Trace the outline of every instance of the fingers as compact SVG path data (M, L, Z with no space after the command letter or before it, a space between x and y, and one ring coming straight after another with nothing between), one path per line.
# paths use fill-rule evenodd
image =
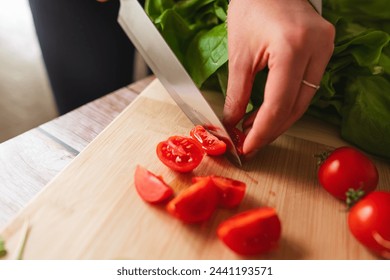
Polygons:
M228 18L228 36L229 70L227 94L224 109L224 123L230 125L235 125L244 117L246 107L250 97L253 81L256 73L268 65L269 72L265 88L263 103L259 110L246 118L242 124L247 136L242 149L245 154L251 153L270 143L291 126L306 110L316 92L315 88L302 84L303 79L314 84L319 84L325 68L329 60L333 50L330 46L333 42L334 36L334 27L319 16L306 1L296 1L293 12L278 2L256 1L245 1L246 5L237 1L231 1L229 5Z
M258 111L258 109L256 109L256 110L249 113L243 120L242 125L242 129L244 133L245 134L247 135L252 127L253 125L253 123L257 115Z
M280 130L290 117L294 110L294 106L296 102L301 85L301 81L307 64L309 59L307 55L293 50L289 51L283 50L284 51L270 58L269 63L270 70L267 79L264 96L264 101L257 113L254 119L252 128L249 132L244 143L243 150L245 155L259 149L272 141L277 137ZM248 125L250 118L245 124Z
M248 8L253 7L253 3L246 2L244 4L239 1L231 1L229 5L227 25L228 25L228 67L229 71L227 88L223 114L223 122L229 126L235 126L244 116L251 93L255 74L266 66L266 60L262 60L264 51L264 48L258 40L259 37L257 33L253 31L256 25L256 21L252 19L257 13L248 13ZM246 20L241 20L246 17Z
M246 118L243 123L243 129L248 135L246 142L243 149L245 154L252 153L265 145L270 143L283 133L305 113L309 105L317 90L301 82L303 79L315 85L319 85L325 69L332 52L328 56L320 55L314 55L309 60L301 77L296 76L295 81L288 81L296 86L291 87L291 91L283 93L283 90L279 94L289 96L290 105L281 103L279 103L279 109L275 108L273 109L279 113L274 113L267 119L266 117L269 113L270 110L262 110L273 105L266 105L269 99L265 100L261 108L256 112ZM292 91L296 88L296 94ZM264 104L268 107L263 108ZM280 71L281 75L284 71ZM270 79L267 84L271 81Z
M232 58L229 62L229 70L228 83L224 107L223 114L223 121L226 125L231 126L235 126L243 117L246 111L246 107L249 101L250 95L252 90L253 78L253 74L250 68L251 63L235 62Z
M285 131L299 119L301 118L306 111L310 104L312 99L317 91L316 89L305 84L301 81L298 98L296 100L292 111L290 116L277 132L276 135L278 136L285 132ZM315 85L320 85L321 80L327 61L322 59L311 59L306 69L302 79L303 79Z
M315 52L310 59L302 79L307 81L312 84L316 85L320 85L321 80L327 65L333 53L334 47L333 40L334 34L331 25L329 32L332 33L328 36L333 39L326 42L329 44L323 44L323 47L320 52ZM284 132L305 113L309 105L317 90L303 83L301 83L299 95L294 105L294 109L291 116L288 120L280 129L277 134L279 135Z

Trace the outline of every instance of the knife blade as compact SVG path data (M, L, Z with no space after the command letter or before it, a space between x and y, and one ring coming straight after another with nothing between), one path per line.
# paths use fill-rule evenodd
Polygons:
M165 88L172 98L194 125L202 125L213 134L227 142L229 159L241 167L241 161L235 146L226 129L209 104L164 39L147 15L142 7L137 0L121 0L118 21L120 25L150 68Z

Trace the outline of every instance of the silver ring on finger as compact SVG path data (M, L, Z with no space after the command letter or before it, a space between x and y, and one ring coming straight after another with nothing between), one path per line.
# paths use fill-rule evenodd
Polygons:
M316 85L307 81L303 79L302 82L303 84L307 86L316 89L314 90L318 90L320 87L320 85Z

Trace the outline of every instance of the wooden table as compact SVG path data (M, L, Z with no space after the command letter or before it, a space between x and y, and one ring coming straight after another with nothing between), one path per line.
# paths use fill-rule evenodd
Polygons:
M143 89L155 78L150 76L98 99L64 115L0 144L0 229L8 222L54 177L110 123L122 110L128 106Z

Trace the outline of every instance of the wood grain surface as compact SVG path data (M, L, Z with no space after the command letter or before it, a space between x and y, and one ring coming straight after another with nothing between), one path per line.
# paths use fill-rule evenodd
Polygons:
M51 121L0 144L0 229L8 222L51 180L82 150L122 111L133 101L136 97L155 77L151 76L118 90L55 119Z
M376 258L355 241L348 230L346 222L347 213L344 204L327 194L318 184L316 176L316 161L312 156L330 147L322 143L306 140L287 134L282 136L239 169L223 158L207 157L193 173L179 175L161 164L155 154L156 143L174 134L188 135L192 125L163 89L160 83L156 80L63 169L17 217L0 232L5 239L10 253L16 250L22 229L27 220L30 227L24 254L25 259L242 259L221 243L216 236L216 228L221 221L238 212L260 206L271 206L276 208L282 222L282 238L278 249L270 253L253 257L261 259L372 259ZM133 179L135 167L139 164L164 177L177 193L189 186L192 176L215 174L234 178L247 182L248 188L243 203L238 209L230 210L219 209L207 223L192 225L184 224L170 216L163 207L150 205L141 200L135 190ZM376 160L380 176L379 189L390 189L390 172L388 163ZM311 134L302 127L295 127L292 135L302 130L307 134ZM324 143L324 134L318 133Z

